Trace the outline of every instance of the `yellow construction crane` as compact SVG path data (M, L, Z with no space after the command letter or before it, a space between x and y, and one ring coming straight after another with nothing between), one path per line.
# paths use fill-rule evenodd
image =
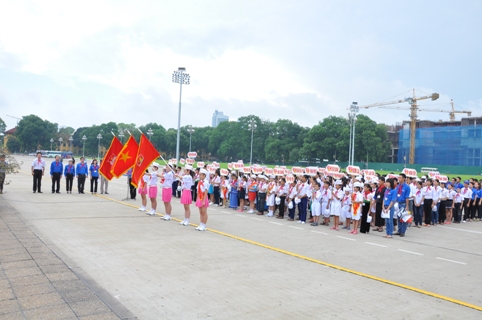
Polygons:
M397 109L410 109L411 113L410 114L411 123L410 124L410 144L409 163L414 165L415 159L415 139L416 129L417 111L436 111L429 109L424 109L422 110L418 108L417 101L421 100L430 99L433 101L439 99L439 93L434 93L430 95L418 97L415 94L415 89L413 89L413 95L412 97L399 100L385 102L381 102L363 106L358 107L366 109L374 107L385 108L393 108L385 106L389 105L408 102L411 106L408 108L394 108ZM454 110L449 112L455 112Z

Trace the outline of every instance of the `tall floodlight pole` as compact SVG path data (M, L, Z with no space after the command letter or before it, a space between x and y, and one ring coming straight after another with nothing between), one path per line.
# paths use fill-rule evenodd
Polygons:
M147 134L149 137L149 141L151 141L151 136L154 134L152 129L150 127L147 132Z
M97 159L101 158L100 157L100 141L102 138L102 136L100 132L97 136L98 141L99 139L98 146L98 155Z
M54 141L54 140L52 137L50 140L51 146L50 150L52 150L52 145Z
M192 139L192 133L196 132L195 131L194 128L193 130L191 125L190 125L187 130L190 135L189 146L189 152L191 152L191 146L192 144L191 145Z
M61 145L63 141L63 138L61 137L58 139L59 143L59 151L61 151Z
M350 107L350 111L352 115L353 126L352 141L352 146L351 165L355 164L354 163L354 158L355 144L355 140L356 122L356 116L359 111L359 108L357 102L353 102L351 106Z
M178 125L177 134L176 155L176 165L179 161L179 157L180 139L180 130L181 110L182 84L189 85L190 83L190 75L186 73L183 73L187 70L183 67L179 67L178 70L173 72L172 78L172 82L181 84L180 85L179 107L178 114Z
M73 148L73 139L74 141L72 134L69 138L70 146L70 152L72 152Z
M253 118L249 120L248 125L248 129L251 130L251 143L250 160L250 167L252 164L253 146L254 129L255 131L256 127L257 127L256 122L254 118Z
M348 165L351 165L352 141L353 124L352 119L352 114L350 113L348 113L348 118L350 129L349 146L349 150L348 157L349 155L348 161Z
M119 134L118 134L121 140L121 143L123 143L124 131L123 130L119 130Z
M85 142L87 139L87 138L84 134L82 138L81 138L83 141L83 150L82 157L85 157Z

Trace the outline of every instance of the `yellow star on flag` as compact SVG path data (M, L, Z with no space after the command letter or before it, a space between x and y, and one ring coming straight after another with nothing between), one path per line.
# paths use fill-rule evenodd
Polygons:
M125 152L127 153L122 153L120 157L120 159L124 161L125 163L128 159L133 158L128 155L129 152Z

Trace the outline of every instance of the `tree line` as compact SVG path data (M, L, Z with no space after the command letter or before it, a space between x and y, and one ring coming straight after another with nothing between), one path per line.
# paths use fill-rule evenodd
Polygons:
M195 151L206 159L230 162L240 160L249 163L251 151L251 138L253 133L253 163L295 163L302 160L313 162L326 159L330 161L337 160L347 162L350 136L350 126L348 120L342 117L329 116L310 128L302 126L288 119L280 119L274 122L253 115L249 115L230 122L222 122L216 128L208 127L193 127L191 150L189 150L190 136L187 125L181 128L180 137L180 155L184 156L190 151ZM35 115L29 115L23 117L18 123L15 135L8 140L7 148L12 152L34 153L38 149L49 150L53 138L52 149L56 150L61 137L65 144L72 135L72 144L74 149L82 151L83 143L82 137L85 136L85 155L97 155L99 141L97 137L99 133L103 136L99 144L107 148L112 138L111 131L119 137L121 132L124 136L123 142L127 141L128 131L139 141L140 134L135 124L109 122L75 129L71 127L60 127L55 123L42 119ZM376 162L388 162L391 147L386 126L375 122L365 115L358 115L356 126L355 145L355 161L365 161ZM138 128L145 133L152 129L151 142L165 157L175 157L177 129L171 128L166 129L161 124L149 123ZM249 125L252 120L256 127L252 133ZM4 121L0 117L0 124Z

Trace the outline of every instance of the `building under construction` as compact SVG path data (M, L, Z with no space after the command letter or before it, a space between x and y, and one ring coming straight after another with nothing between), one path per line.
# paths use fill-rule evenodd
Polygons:
M432 121L420 120L416 122L415 151L415 164L422 164L460 166L482 166L482 117L467 117L457 121L440 121L436 122ZM404 121L403 123L388 127L389 137L392 144L392 152L390 156L390 162L404 164L408 163L410 148L410 121Z

